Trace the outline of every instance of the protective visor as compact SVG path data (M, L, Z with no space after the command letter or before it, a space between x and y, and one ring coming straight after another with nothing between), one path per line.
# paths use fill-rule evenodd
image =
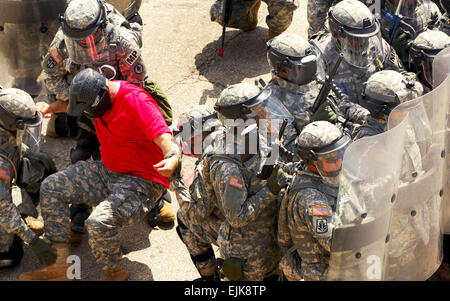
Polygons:
M107 44L103 29L99 28L97 31L90 35L85 38L78 40L73 39L65 35L64 38L65 44L67 48L70 59L79 64L92 64L101 61L102 52L107 48Z
M423 66L422 67L423 73L425 78L429 84L433 84L432 77L433 71L432 67L434 59L436 56L442 49L424 51L423 49L419 49L413 46L410 49L410 60L408 60L414 64Z
M21 131L23 132L22 138L22 142L29 147L32 152L38 152L40 148L39 144L40 144L41 131L42 127L42 114L38 111L37 111L34 118L32 118L24 122L24 126L21 130L18 126L18 132Z
M281 72L288 81L301 85L305 85L318 77L323 79L325 76L325 68L323 60L321 58L321 52L314 48L304 57L293 57L284 55L269 46L268 45L267 57L270 64L275 68L279 75Z

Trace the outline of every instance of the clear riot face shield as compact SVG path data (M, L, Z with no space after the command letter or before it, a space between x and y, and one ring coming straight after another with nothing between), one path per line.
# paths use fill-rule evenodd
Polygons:
M433 50L427 50L415 47L414 45L410 48L409 57L410 55L409 61L411 64L422 67L423 74L427 82L431 85L433 84L433 62L436 55L443 49Z
M268 46L267 53L267 58L272 67L275 69L278 75L300 86L308 83L318 78L323 79L325 78L325 66L319 49L313 45L310 51L303 57L294 57L285 55Z
M345 61L350 64L358 68L363 68L374 64L379 65L383 63L386 56L381 33L379 21L374 18L371 20L365 20L366 25L362 28L351 28L341 23L335 19L332 13L332 9L331 8L328 15L329 17L329 26L332 33L333 37L337 39L338 45Z

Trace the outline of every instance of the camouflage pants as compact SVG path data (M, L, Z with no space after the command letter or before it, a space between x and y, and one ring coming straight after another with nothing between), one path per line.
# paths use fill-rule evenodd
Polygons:
M192 218L187 218L180 214L182 209L180 209L177 214L179 220L183 222L186 228L179 227L179 229L182 240L188 250L189 254L194 257L205 254L211 249L213 244L217 245L218 230L222 221L214 215L210 215L205 219L197 219L195 215L190 215ZM216 265L215 257L210 257L205 260L199 260L195 262L196 267L199 271Z
M133 176L110 171L104 166L102 161L87 160L89 161L80 161L64 170L52 175L45 179L41 186L41 207L44 220L46 237L55 242L68 242L70 235L69 204L79 205L84 204L95 208L85 223L89 234L89 242L94 258L103 267L113 268L119 264L121 257L119 232L122 228L139 220L144 216L144 205L151 209L166 190L163 185Z
M228 223L224 221L219 230L218 245L222 259L237 258L244 260L242 267L243 281L261 281L270 276L278 273L278 266L281 256L279 247L276 243L275 230L273 227L256 226L251 229L237 228L230 227Z
M4 31L0 36L0 53L5 57L8 73L15 78L13 86L24 90L33 95L30 86L34 84L41 72L41 63L43 56L48 52L48 47L57 31L60 23L56 20L47 24L48 30L44 33L40 32L41 27L41 23L25 24L14 24L6 23L4 26Z
M14 234L11 234L6 231L2 228L0 226L0 253L3 253L8 251L12 244L14 236Z
M282 33L288 28L292 21L294 12L299 7L297 0L263 0L268 6L269 15L266 18L266 23L271 31L278 33ZM245 29L249 27L254 21L253 17L250 12L253 7L262 0L239 0L237 1L233 1L232 6L232 12L227 26L234 28ZM222 25L223 13L223 0L217 0L211 7L210 11L211 21L215 21Z
M329 9L333 4L333 0L308 0L307 5L307 19L309 24L308 31L308 39L312 37L316 33L322 30L327 30L325 23L327 18L327 13Z

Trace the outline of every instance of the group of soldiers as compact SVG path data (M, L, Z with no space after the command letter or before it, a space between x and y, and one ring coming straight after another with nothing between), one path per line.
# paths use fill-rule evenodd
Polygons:
M197 158L192 183L187 186L179 167L168 179L179 205L176 215L159 191L157 200L150 202L138 199L129 202L142 202L148 213L148 220L158 224L177 222L176 232L185 245L202 280L425 280L429 279L450 280L448 235L442 240L440 196L419 194L411 211L405 196L411 187L420 187L423 179L442 180L445 166L431 173L430 163L444 159L431 158L435 146L444 147L444 142L434 137L445 128L430 121L429 103L415 101L422 96L432 95L437 87L433 62L437 54L450 49L449 24L449 1L412 0L358 1L308 1L308 39L286 31L299 4L297 0L267 1L268 13L267 59L271 67L272 80L261 86L245 83L231 85L222 91L213 109L205 105L196 106L181 114L173 129L173 140L184 155ZM38 237L44 232L22 218L37 215L36 208L40 196L46 200L43 210L46 236L77 242L85 231L84 222L87 218L91 249L98 263L103 265L102 280L127 280L127 275L121 266L116 233L100 225L99 208L104 209L100 199L95 202L83 202L83 197L71 196L70 221L58 217L60 189L70 186L60 174L48 177L57 171L50 156L36 150L43 116L51 116L46 135L77 137L77 145L71 152L72 167L63 172L67 176L84 173L84 161L97 161L100 178L109 172L101 163L100 146L92 116L70 117L66 112L75 81L90 68L97 70L108 80L124 80L148 92L157 102L168 125L172 124L172 113L166 97L157 84L148 78L142 55L142 21L138 13L140 0L124 8L113 1L91 0L72 0L59 11L50 11L36 24L44 36L53 33L53 39L43 51L32 73L16 63L27 59L10 56L9 68L18 68L12 88L0 90L0 121L2 137L0 177L3 199L0 203L0 268L18 265L23 255L22 239L45 265L43 269L23 274L21 280L53 280L54 270L66 266L63 259L68 249ZM226 26L248 31L256 28L261 0L252 1L234 0ZM344 154L351 145L369 144L373 146L354 159L356 168L343 171ZM210 8L211 19L222 25L227 0L218 0ZM22 24L18 21L5 29L11 40L4 44L20 43ZM33 98L38 95L41 65L48 102L34 103ZM378 255L380 272L369 273L371 255ZM411 103L426 107L421 111L415 108L405 121L403 108ZM378 149L380 140L384 146L395 144L396 152L384 154ZM127 181L124 189L141 191L142 185ZM440 114L444 121L448 100L444 97ZM122 190L111 192L118 200L127 194ZM89 181L71 185L90 186L103 179ZM21 203L13 202L12 189L19 193ZM360 165L356 164L365 156L373 161ZM389 139L394 130L398 136L395 143ZM386 167L386 155L395 160ZM376 174L382 164L386 174ZM64 231L55 227L64 223Z

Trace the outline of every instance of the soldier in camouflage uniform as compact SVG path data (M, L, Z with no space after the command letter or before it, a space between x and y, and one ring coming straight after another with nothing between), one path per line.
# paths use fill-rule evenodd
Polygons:
M130 23L137 23L142 26L143 26L142 18L141 17L139 13L139 10L142 3L142 0L107 0L106 2L110 4L116 8Z
M34 142L39 143L39 138L33 134L40 134L40 128L42 121L42 116L38 111L30 95L18 88L0 89L0 138L1 142L0 153L0 189L1 193L0 210L0 268L15 266L20 263L23 255L22 240L28 244L42 263L48 264L54 261L56 256L48 243L38 237L22 218L22 216L31 215L38 217L34 206L39 200L39 185L45 177L56 171L55 164L48 155L33 151L30 147L38 146ZM13 184L23 188L18 194L22 194L22 203L16 205L13 199L12 192ZM27 141L27 137L34 140Z
M440 30L444 32L448 35L450 35L450 20L449 16L450 12L450 1L448 0L441 0L441 6L442 6L444 10L444 14L442 16L440 20L439 29Z
M192 108L181 115L178 124L178 129L179 133L175 134L175 139L179 145L184 155L197 157L198 159L195 164L194 176L192 184L187 188L180 174L173 176L170 180L171 188L175 193L180 207L177 213L178 225L176 229L180 238L186 246L193 262L201 276L200 280L220 280L217 271L217 261L213 250L212 245L217 245L217 239L220 225L226 220L215 203L207 197L206 190L203 178L203 162L208 153L211 152L214 146L212 143L216 136L223 132L223 127L221 123L217 118L217 114L206 105L200 105ZM195 146L196 142L203 148L199 151L196 151ZM202 127L201 131L193 128L196 126Z
M354 0L345 0L340 2L331 8L328 15L331 33L320 35L310 42L317 45L321 51L326 67L326 72L329 72L335 65L340 54L343 54L343 59L339 67L334 80L339 87L348 95L350 101L358 104L361 99L362 92L364 82L374 73L381 70L393 70L404 73L409 79L414 79L416 75L413 73L407 73L394 50L381 36L379 23L367 7L361 2Z
M299 6L299 0L263 0L268 6L269 15L265 18L269 29L268 38L269 40L285 31L290 25L292 21L294 12ZM232 10L230 18L226 27L238 28L244 31L250 31L257 27L258 19L258 11L261 4L261 0L236 0L232 2ZM210 13L211 21L213 21L223 25L223 12L224 0L218 0L211 6Z
M168 180L179 164L179 153L177 145L171 141L172 136L159 109L153 99L141 89L124 81L109 81L101 74L91 69L85 69L77 74L73 79L70 91L70 101L67 113L76 115L85 114L96 121L95 125L102 145L102 160L82 160L47 178L41 185L41 206L45 227L45 234L58 252L55 264L21 275L20 280L45 280L64 279L67 266L66 262L69 248L70 227L69 222L69 204L84 204L96 208L85 222L89 235L89 242L94 258L102 267L101 280L128 280L128 273L120 261L122 256L120 248L120 232L122 228L143 218L144 207L150 208L154 207L169 185ZM140 125L137 129L133 128L133 122ZM128 132L129 136L123 137L121 132ZM135 154L130 156L123 156L124 152ZM121 145L121 149L116 146Z
M330 256L330 249L334 225L332 219L335 212L339 185L338 178L344 153L351 140L349 136L345 135L334 125L326 121L315 121L304 127L301 133L296 139L297 151L307 167L306 171L296 172L283 197L281 202L278 221L278 242L283 252L283 257L280 262L280 269L285 279L290 281L309 280L326 280Z
M272 81L263 89L270 89L295 118L294 124L296 131L287 132L284 136L285 145L288 145L289 150L295 151L295 147L293 142L305 125L317 118L322 118L321 113L325 113L328 122L338 123L338 118L329 107L323 107L317 115L313 116L311 109L323 83L325 76L324 64L319 51L315 46L310 44L306 39L294 34L288 33L284 33L267 42L268 48L267 56L272 68ZM332 90L328 97L334 102L341 113L343 118L351 123L362 124L365 120L368 111L360 106L349 101L347 96L343 94L339 88L333 85L334 93Z
M450 37L442 31L434 30L426 30L417 36L412 43L409 60L411 65L415 65L419 69L418 78L422 83L424 87L424 94L428 93L432 89L433 81L433 61L438 52L439 52L445 48L450 47Z
M203 161L203 177L208 199L216 203L226 220L220 226L217 241L220 253L224 260L222 270L228 279L234 280L260 281L273 276L277 277L277 268L280 257L279 249L275 241L277 205L276 197L281 188L276 170L265 180L258 176L261 163L261 138L255 155L250 149L252 148L248 135L236 137L230 124L240 118L247 120L254 118L260 122L256 116L260 113L271 114L262 107L269 103L261 103L256 104L252 103L260 94L259 88L250 84L240 83L229 87L223 90L215 106L219 118L226 128L227 134L234 138L234 143L226 144L224 139ZM249 111L242 109L250 103L254 104ZM238 144L246 148L238 152ZM223 154L225 145L227 152Z

